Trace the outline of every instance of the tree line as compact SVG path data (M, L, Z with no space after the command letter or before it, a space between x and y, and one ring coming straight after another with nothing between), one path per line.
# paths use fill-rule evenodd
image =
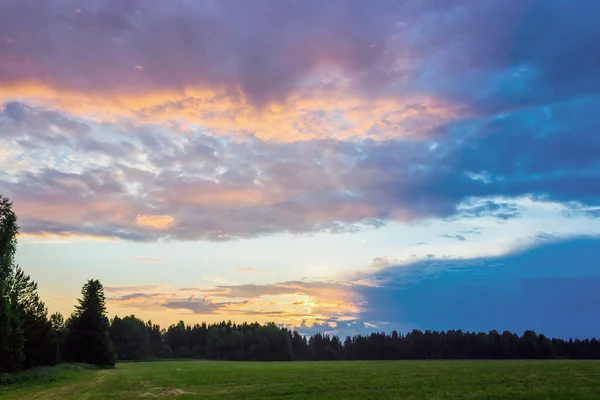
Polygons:
M105 297L102 285L98 280L91 279L85 283L74 312L66 320L59 312L48 316L48 311L37 292L37 284L14 262L19 228L10 200L0 195L0 373L17 371L28 368L65 362L81 362L109 367L114 366L117 360L145 360L159 358L192 358L222 360L276 361L307 360L388 360L411 359L600 359L600 342L596 339L574 340L552 339L529 330L520 335L506 331L481 333L452 330L439 332L414 330L405 334L396 332L349 336L342 341L339 336L316 333L310 337L274 324L219 322L221 323L186 325L183 320L164 329L150 321L146 322L134 316L107 318Z
M310 336L305 336L296 331L270 323L263 325L256 323L236 324L230 321L211 324L186 325L183 321L163 329L150 321L146 323L133 315L123 318L116 317L111 321L110 336L120 360L140 360L158 358L192 358L222 360L272 361L313 360L384 360L423 359L600 359L600 341L596 339L575 340L553 339L529 330L520 335L506 331L499 333L494 330L486 333L464 332L460 330L436 331L413 330L404 334L396 332L349 336L342 341L339 336L316 333Z

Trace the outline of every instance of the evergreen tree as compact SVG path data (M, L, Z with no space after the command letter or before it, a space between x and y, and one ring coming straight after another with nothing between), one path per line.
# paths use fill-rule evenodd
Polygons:
M12 209L12 203L0 194L0 372L8 372L17 370L21 368L24 360L24 334L15 305L17 300L13 290L15 274L14 256L16 252L17 236L19 229L16 216Z
M105 299L102 284L97 280L90 279L83 287L82 296L77 307L68 324L68 332L66 340L66 352L70 360L108 367L114 367L116 360L116 354L109 335L109 321L106 315Z
M41 300L37 292L37 283L32 280L18 265L15 270L12 289L14 302L13 306L15 309L19 326L22 330L23 336L18 338L24 345L24 367L29 368L35 366L44 365L52 363L51 340L51 325L47 317L47 309L45 305Z

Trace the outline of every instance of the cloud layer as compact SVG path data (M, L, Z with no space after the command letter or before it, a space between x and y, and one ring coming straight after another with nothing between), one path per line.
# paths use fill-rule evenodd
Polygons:
M381 227L391 221L403 222L426 218L477 218L489 216L502 220L519 217L520 211L513 198L530 195L534 199L562 202L575 208L592 210L600 204L600 192L596 183L600 177L600 142L595 132L594 104L600 106L600 98L587 98L537 109L518 110L506 116L458 121L448 126L444 134L430 140L343 141L323 140L291 143L267 142L255 139L238 142L215 138L203 132L182 133L177 128L124 126L106 123L102 125L70 118L63 113L32 108L19 103L8 103L0 116L0 128L8 146L0 162L5 173L0 175L3 191L14 200L25 234L73 234L144 241L162 238L223 240L281 233L342 232Z
M163 239L190 240L224 240L286 233L347 232L430 218L518 218L521 212L514 199L522 197L560 202L593 219L600 204L600 140L598 134L600 29L594 16L600 11L597 1L494 1L406 2L318 1L192 2L181 0L160 4L134 0L85 3L74 0L51 0L35 5L30 1L10 0L0 4L0 109L0 189L14 200L25 234L92 237L144 241Z
M575 238L566 241L546 240L533 247L503 256L471 259L439 259L414 262L410 265L392 266L369 274L371 279L378 279L380 283L377 287L362 286L358 291L368 303L368 307L357 317L362 320L387 320L391 326L406 326L433 330L458 329L475 331L506 330L517 332L532 329L547 335L566 338L592 336L599 327L595 304L600 300L600 296L596 288L600 281L600 272L596 262L600 241L596 238Z

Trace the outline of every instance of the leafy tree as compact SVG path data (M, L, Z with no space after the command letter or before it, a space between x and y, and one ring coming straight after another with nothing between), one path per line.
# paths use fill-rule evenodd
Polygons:
M166 345L163 345L160 353L158 356L161 358L172 358L173 356L173 352L170 346L165 344Z
M69 331L66 340L66 350L69 360L109 367L114 367L116 360L116 354L109 335L109 323L106 313L105 298L102 284L97 280L91 279L83 286L82 296L68 324Z
M204 355L204 348L202 345L198 344L195 344L192 350L192 357L195 358L202 358Z
M153 322L149 320L146 324L146 329L148 333L149 337L149 357L161 357L163 350L163 333L159 325L151 323Z
M403 335L395 330L388 334L382 332L348 337L342 342L339 337L317 333L307 338L296 331L290 331L271 323L263 325L256 323L235 324L230 321L208 325L204 323L190 326L181 321L164 331L157 325L147 322L146 329L157 345L162 346L154 355L162 358L187 357L227 360L247 360L262 361L366 359L394 360L401 359L470 359L559 358L600 359L600 342L596 339L574 340L550 339L527 330L522 336L506 331L501 334L494 330L487 332L464 332L460 330L438 331L427 331L414 330ZM172 351L172 347L177 347L177 352ZM112 324L118 323L116 317Z
M61 313L57 312L50 316L51 334L51 346L54 352L54 363L56 364L62 362L62 355L66 337L67 333L67 329L66 324L64 318Z
M136 360L147 359L149 356L149 339L150 335L144 322L133 315L121 319L117 315L113 320L110 327L110 338L114 345L119 360Z
M187 345L184 345L180 347L176 356L179 358L190 358L192 355L192 353L190 349Z
M180 348L186 345L189 350L189 341L191 334L191 327L185 325L184 321L179 321L178 323L169 327L165 335L165 343L170 346L174 354L179 354Z

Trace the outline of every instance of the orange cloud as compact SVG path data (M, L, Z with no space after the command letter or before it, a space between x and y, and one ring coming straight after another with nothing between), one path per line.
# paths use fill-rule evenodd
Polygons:
M244 93L240 91L231 94L231 90L216 88L188 88L178 91L161 91L148 89L135 93L124 94L114 91L79 92L53 88L49 86L32 82L7 85L0 95L0 101L19 100L43 107L56 108L72 114L103 121L116 121L124 118L143 123L172 124L175 120L185 130L196 124L209 129L214 135L229 135L233 133L240 137L254 135L260 139L288 142L317 139L387 139L397 137L419 138L445 121L464 112L461 108L430 96L412 95L405 97L364 98L355 94L348 86L305 89L298 89L279 102L272 102L259 109L246 100Z
M51 243L60 242L87 241L103 241L112 242L117 240L116 238L107 236L95 236L82 234L71 232L50 233L46 232L41 232L39 233L19 233L19 239L40 241L43 242L53 242Z
M216 183L208 182L192 184L182 183L178 184L176 192L166 189L156 194L155 201L159 203L189 203L201 205L206 205L217 206L221 205L225 206L233 204L240 205L246 204L251 205L266 204L270 204L279 200L283 199L283 196L279 197L260 188L253 188L241 189L224 187Z
M172 217L165 215L137 215L136 220L136 225L149 228L156 229L165 229L169 227L173 224L174 220Z
M190 294L190 289L175 290L169 286L149 285L122 287L106 287L110 313L133 308L142 312L158 312L165 319L172 312L171 323L183 316L188 315L191 322L220 320L225 315L240 321L277 321L286 324L298 325L302 322L315 323L322 321L355 319L366 305L357 294L352 291L352 284L333 282L286 282L266 285L230 285L224 290L220 286L193 289L194 294Z

